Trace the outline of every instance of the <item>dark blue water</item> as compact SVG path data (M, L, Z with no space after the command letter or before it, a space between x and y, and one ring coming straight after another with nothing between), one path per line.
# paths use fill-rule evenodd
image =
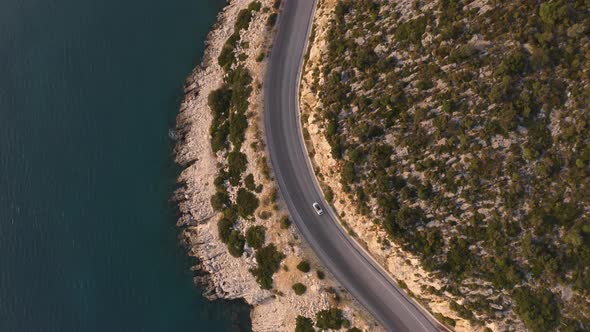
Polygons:
M178 109L183 81L202 54L203 41L224 1L215 0L4 0L0 2L0 331L230 331L248 329L248 311L244 304L232 302L207 303L193 285L188 260L177 243L174 210L168 202L177 172L171 158L171 143L167 135Z

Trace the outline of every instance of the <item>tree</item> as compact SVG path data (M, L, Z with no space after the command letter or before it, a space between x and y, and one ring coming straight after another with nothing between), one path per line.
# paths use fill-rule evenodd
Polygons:
M242 173L246 170L248 162L247 157L245 154L239 151L233 151L228 154L228 168L229 182L234 186L238 185L241 178Z
M230 206L231 204L230 197L229 199L229 194L225 191L218 191L212 196L210 201L211 203L212 208L217 211L221 211Z
M285 258L285 255L277 250L275 244L271 244L256 251L255 256L258 266L250 271L255 276L257 281L262 289L272 289L272 280L273 274L279 270L281 261Z
M305 273L309 272L310 270L310 266L309 262L308 262L304 260L297 265L297 269Z
M228 251L231 255L235 257L239 257L243 255L245 241L244 236L241 235L238 231L234 230L230 233L228 240L226 244L228 249Z
M296 321L296 323L295 332L315 332L315 330L313 326L313 322L310 318L302 316L297 316Z
M516 312L524 322L525 326L533 332L550 331L554 329L559 324L560 312L555 296L551 291L544 289L534 291L528 287L523 287L516 290L514 294L514 298L516 303Z
M322 310L316 313L316 326L321 329L331 329L338 330L342 327L343 317L342 310L335 308L329 308L331 309Z
M244 179L244 184L247 189L251 191L255 191L256 190L256 186L254 181L254 177L253 174L249 173Z
M303 295L306 291L307 290L306 286L301 283L296 283L294 284L293 284L292 288L296 295Z
M247 229L246 234L246 241L250 247L254 248L255 249L260 249L263 245L265 241L265 230L266 230L264 226L252 226Z
M240 188L238 191L236 201L237 206L239 215L246 218L252 215L259 206L259 201L256 195L244 188Z
M220 239L223 243L227 243L229 240L230 235L232 231L232 228L234 224L234 222L229 219L225 217L223 217L223 218L219 220L217 224L218 228L218 234Z
M281 217L280 221L280 225L281 229L288 229L290 227L291 223L291 222L288 216L284 215L286 216Z

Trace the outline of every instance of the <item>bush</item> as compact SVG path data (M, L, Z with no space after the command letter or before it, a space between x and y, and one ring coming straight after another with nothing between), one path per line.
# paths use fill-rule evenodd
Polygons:
M228 193L225 191L217 191L211 198L211 205L213 209L217 211L221 211L230 206L231 204L230 198Z
M349 320L345 319L342 322L342 327L347 329L351 327L350 326L351 324Z
M217 224L218 228L218 235L221 240L223 243L227 243L229 241L230 235L232 232L232 228L235 222L225 217L221 219L220 219Z
M227 117L229 114L229 109L231 98L231 90L226 86L222 87L212 91L208 96L208 105L215 116L222 116Z
M249 25L252 18L252 11L248 9L242 9L238 14L234 27L234 31L238 32L241 30L247 29Z
M471 59L472 58L477 55L478 55L479 52L473 45L469 44L463 44L458 47L452 51L451 52L449 56L449 61L452 62L460 62Z
M229 182L234 186L238 185L241 178L242 173L246 170L248 162L246 155L238 151L233 151L228 154L228 170Z
M234 45L232 45L226 42L223 47L218 58L218 64L227 71L231 66L231 65L235 60Z
M262 52L258 54L255 60L257 61L255 62L260 62L264 60L265 56L265 54L266 53Z
M274 27L274 26L276 23L278 15L277 13L274 13L270 14L267 20L266 25L269 27Z
M229 137L230 141L234 146L235 149L239 149L244 141L245 139L245 132L248 126L248 122L246 116L243 114L239 113L237 114L232 114L229 121Z
M363 332L362 330L356 327L353 327L349 329L348 328L347 332Z
M309 272L311 268L309 262L308 262L304 260L297 265L297 269L305 273Z
M247 229L246 234L246 241L250 247L254 248L255 249L259 249L264 245L265 239L265 230L266 230L264 226L252 226Z
M432 80L428 79L423 79L419 81L418 81L416 85L417 89L418 89L422 91L428 90L434 86Z
M236 203L238 210L239 215L245 218L252 216L259 205L259 201L256 195L244 188L240 188L237 194Z
M296 283L294 284L293 284L292 288L296 295L303 295L306 291L307 290L306 286L301 283Z
M290 227L291 223L291 222L288 216L283 216L280 220L280 225L281 229L288 229Z
M516 308L515 310L522 320L527 328L534 332L549 331L553 330L558 325L560 316L559 308L554 295L551 291L545 289L534 291L527 287L523 287L516 290L514 294L514 298L516 303Z
M342 310L335 308L329 308L331 309L322 310L316 313L316 326L321 329L331 329L338 330L342 327L343 317Z
M231 255L235 257L241 257L244 251L245 238L238 231L234 230L230 233L228 240L226 244L227 245L228 251Z
M231 94L231 91L225 86L211 92L208 97L208 103L213 117L212 122L210 127L211 145L213 151L217 152L227 148L227 139L229 132L229 125L227 121L229 114L229 110Z
M331 187L327 186L326 185L323 189L324 194L327 202L332 203L334 199L334 193Z
M271 244L256 251L255 256L258 266L250 271L255 276L257 281L262 289L272 289L272 280L273 274L279 270L281 261L285 258L285 255L277 250L274 244Z
M254 181L254 177L251 173L247 175L244 180L244 184L247 189L251 191L255 191L256 190L256 186Z
M527 68L527 64L528 60L525 56L521 50L516 50L508 55L502 62L498 68L496 72L498 76L509 75L515 75L522 74Z
M317 270L316 273L318 279L323 280L325 277L325 273L322 271L321 270Z
M395 35L397 41L402 42L408 42L413 44L417 44L421 43L421 39L426 30L426 25L427 21L425 16L422 16L415 19L406 21L398 26L396 30Z
M315 330L313 326L313 321L309 318L302 316L297 316L296 321L296 323L295 332L315 332Z

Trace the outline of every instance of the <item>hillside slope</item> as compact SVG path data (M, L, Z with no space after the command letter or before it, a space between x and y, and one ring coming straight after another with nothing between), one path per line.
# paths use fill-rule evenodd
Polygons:
M398 249L418 260L420 269L436 282L419 281L415 286L418 299L434 308L432 298L446 298L455 314L439 317L452 326L460 319L470 323L469 329L481 326L548 331L555 329L574 331L590 327L590 116L588 109L590 98L590 1L494 1L490 0L390 1L320 1L319 9L324 21L316 19L309 60L306 64L302 93L302 119L312 155L328 199L332 200L346 227L369 247L375 241L379 257Z

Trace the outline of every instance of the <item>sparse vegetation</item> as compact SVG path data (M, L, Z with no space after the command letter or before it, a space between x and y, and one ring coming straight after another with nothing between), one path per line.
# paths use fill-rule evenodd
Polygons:
M451 306L463 319L490 321L516 313L531 331L551 330L560 324L590 329L590 269L590 114L587 110L590 99L590 40L588 33L590 3L582 1L523 1L497 3L445 0L429 3L417 0L411 9L386 1L356 1L340 0L336 8L327 36L327 54L323 56L321 66L309 69L313 79L310 87L322 104L313 110L338 166L342 191L353 200L358 213L375 221L389 234L388 238L422 259L422 267L448 278L445 288L454 290L456 297L476 286L466 281L489 282L503 312L483 308L475 299ZM569 299L551 293L561 288L572 290ZM330 201L339 200L337 188L332 193L323 188ZM453 318L441 317L449 325L455 324ZM534 302L547 311L536 311Z

